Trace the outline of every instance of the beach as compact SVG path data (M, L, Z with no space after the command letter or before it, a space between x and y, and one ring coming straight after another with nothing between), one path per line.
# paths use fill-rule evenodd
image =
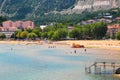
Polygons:
M74 43L77 44L84 45L86 49L87 48L95 48L106 49L119 50L120 50L120 41L116 40L70 40L66 41L60 41L61 43L65 43L71 45Z
M60 45L65 46L66 46L66 45L70 47L71 47L73 43L81 45L84 45L86 49L87 48L96 48L105 49L120 50L120 41L116 40L72 40L58 41L42 41L44 40L36 41L17 41L11 40L7 40L5 41L0 41L0 43L5 44L26 44L27 45L32 44L36 44L52 46L54 45L55 46L62 46Z

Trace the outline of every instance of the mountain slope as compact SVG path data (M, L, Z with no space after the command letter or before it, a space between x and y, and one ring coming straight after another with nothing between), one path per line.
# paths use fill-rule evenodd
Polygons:
M27 19L35 20L35 21L42 18L40 17L43 16L44 16L50 13L54 13L67 14L79 13L79 14L84 11L86 10L91 12L93 11L104 10L112 8L120 7L120 0L0 0L0 16L5 16L10 19L16 20Z
M33 18L39 17L39 16L44 14L45 13L56 10L59 11L64 10L62 9L66 9L68 8L76 2L76 0L1 0L0 3L1 7L0 5L0 15L2 15L15 18L17 19L21 19L31 17L35 17Z
M70 14L76 13L80 13L86 10L92 12L102 10L107 10L112 8L116 8L120 7L120 0L78 0L72 9L68 9L61 12L57 12L63 14L69 13Z

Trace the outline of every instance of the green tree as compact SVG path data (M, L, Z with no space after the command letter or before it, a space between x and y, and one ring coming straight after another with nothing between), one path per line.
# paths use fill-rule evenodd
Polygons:
M94 38L98 39L102 39L105 35L107 30L107 24L103 22L99 22L92 24L92 30L91 28L92 34L94 37Z
M0 38L2 39L5 39L6 37L6 35L4 34L0 34Z
M26 31L22 31L20 35L20 38L24 39L27 38L28 32Z
M120 32L117 32L116 37L119 41L120 39Z
M28 33L27 38L31 40L34 40L38 37L35 33L31 32L32 33Z
M29 33L33 32L32 31L32 30L33 29L29 28L25 30Z
M54 31L49 31L48 34L48 39L52 39L53 34L54 36Z
M15 37L18 39L22 38L21 37L20 34L23 32L21 30L17 30L15 33Z
M54 25L55 30L56 29L60 29L68 27L66 26L61 23L58 23Z
M91 25L85 25L85 27L84 25L82 29L83 33L83 38L86 39L91 39L92 38L91 29Z
M50 25L48 26L43 29L43 32L55 31L57 29L53 28L55 27Z
M48 36L48 32L43 32L41 35L42 39L45 39L46 38L47 40Z
M66 38L68 33L66 29L62 28L64 29L58 29L57 31L59 39L62 39Z
M39 28L37 27L33 29L32 32L36 34L37 34L38 38L39 37L40 39L42 30Z
M52 37L52 40L57 40L55 41L59 40L59 35L58 37L59 34L57 30L56 33L55 31Z
M75 28L71 31L70 31L69 35L71 38L78 39L79 40L80 38L81 40L83 35L82 28Z
M73 30L69 32L69 36L72 38L76 39L78 37L79 31L77 28L74 28Z

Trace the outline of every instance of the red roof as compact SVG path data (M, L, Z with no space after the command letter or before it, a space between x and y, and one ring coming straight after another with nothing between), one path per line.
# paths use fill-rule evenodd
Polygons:
M120 25L119 24L115 24L107 27L110 29L111 28L120 28Z

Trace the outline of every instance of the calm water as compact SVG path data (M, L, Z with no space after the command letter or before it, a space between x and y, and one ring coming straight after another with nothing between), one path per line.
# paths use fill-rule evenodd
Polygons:
M0 44L0 80L120 80L120 77L119 77L115 75L103 75L85 74L84 67L85 69L85 64L93 63L96 59L98 59L104 58L104 59L109 58L111 57L107 56L101 57L103 53L101 55L101 50L87 49L87 53L86 51L85 53L83 49L76 49L77 54L72 54L74 53L74 49L62 47L58 47L54 49L51 49L47 47L49 46L35 45L20 45L4 44ZM103 50L103 52L107 55L112 51L107 51ZM119 57L118 54L117 56Z

